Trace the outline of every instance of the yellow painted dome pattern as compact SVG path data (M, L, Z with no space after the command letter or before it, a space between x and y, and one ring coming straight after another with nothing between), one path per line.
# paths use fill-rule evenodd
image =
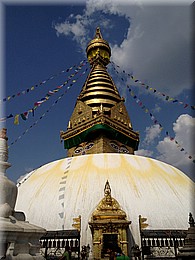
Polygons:
M18 197L16 205L16 210L24 211L28 220L32 223L43 227L49 230L68 229L72 229L72 219L81 215L82 220L81 235L83 244L91 243L91 234L88 223L91 217L93 212L103 197L104 185L108 179L112 192L112 197L118 201L122 209L127 214L127 219L131 221L130 229L135 240L139 244L138 216L141 215L148 218L149 229L186 229L187 225L189 212L193 212L194 182L183 173L174 167L162 162L152 159L135 155L119 154L110 154L102 154L86 155L75 157L67 158L52 162L28 174L18 185Z

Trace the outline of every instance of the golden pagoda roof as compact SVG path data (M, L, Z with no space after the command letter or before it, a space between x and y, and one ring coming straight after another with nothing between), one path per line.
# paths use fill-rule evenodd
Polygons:
M112 78L107 71L106 67L110 61L111 51L110 47L107 41L103 40L99 26L96 30L95 37L89 43L86 49L88 59L91 66L91 70L85 82L79 95L73 112L68 125L67 132L61 131L61 137L64 141L64 146L66 149L75 148L80 144L90 139L93 140L99 135L107 137L113 140L118 140L121 144L125 144L130 147L131 153L138 148L139 138L139 134L133 131L130 119L124 103L124 98L121 97L115 84ZM108 152L109 148L102 148L104 145L97 144L97 147L90 151L90 153L98 152ZM69 155L74 156L74 152L73 149ZM103 142L109 142L105 138Z
M99 107L103 107L105 111L109 111L111 107L112 107L122 100L116 87L111 77L108 73L105 66L104 66L100 64L95 64L92 68L90 73L85 83L79 96L79 100L83 101L85 104L91 107L93 111L98 111Z

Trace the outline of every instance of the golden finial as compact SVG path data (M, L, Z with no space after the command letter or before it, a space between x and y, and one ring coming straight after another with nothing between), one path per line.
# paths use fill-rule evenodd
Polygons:
M86 50L88 59L90 63L90 64L94 64L94 62L105 65L105 66L110 62L111 50L109 45L108 42L103 39L99 26L98 28L97 26L96 31L94 38L89 43Z
M94 38L96 38L103 39L101 34L100 27L97 27L96 29L96 33Z

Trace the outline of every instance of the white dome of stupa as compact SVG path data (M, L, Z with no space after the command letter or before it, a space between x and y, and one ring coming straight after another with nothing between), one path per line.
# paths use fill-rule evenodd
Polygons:
M189 212L193 212L194 183L184 173L172 166L154 159L133 155L107 153L103 154L86 155L62 159L49 163L30 173L18 185L18 196L16 206L17 211L24 211L28 220L32 223L43 227L48 230L53 230L72 229L73 218L77 217L81 214L81 244L91 244L91 233L88 222L90 221L92 214L101 200L104 196L104 187L107 180L109 181L112 197L116 199L127 216L127 220L131 221L130 230L136 243L139 244L139 230L138 219L139 215L146 217L149 229L187 229L188 217Z

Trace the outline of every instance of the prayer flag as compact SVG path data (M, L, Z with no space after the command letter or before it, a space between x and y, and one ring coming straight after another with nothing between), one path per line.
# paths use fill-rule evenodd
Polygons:
M19 114L17 114L14 119L14 124L17 125L19 124Z
M24 114L20 114L21 118L24 120L26 120L26 116L25 118Z
M11 114L8 116L6 117L9 118L13 117L13 115Z

